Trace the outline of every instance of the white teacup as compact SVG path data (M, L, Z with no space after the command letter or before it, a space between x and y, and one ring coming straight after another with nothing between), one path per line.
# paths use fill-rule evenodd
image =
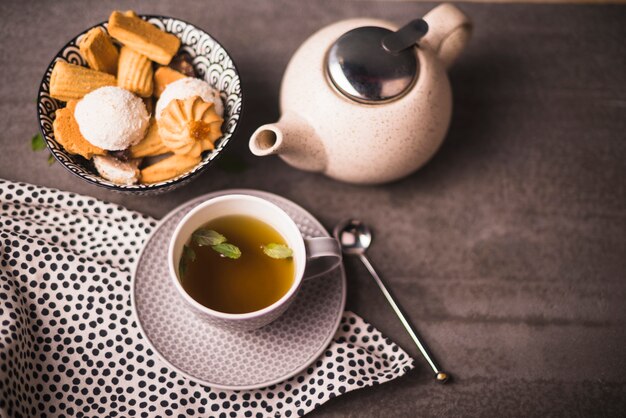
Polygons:
M237 330L250 330L259 328L277 319L289 306L294 300L304 280L319 276L337 267L341 261L341 250L337 241L330 237L303 238L296 224L281 208L262 198L246 195L234 194L212 198L197 206L184 216L175 229L169 245L168 262L170 275L179 294L194 313L204 320L222 328ZM221 312L204 306L191 297L182 286L178 274L178 267L184 246L189 240L194 231L211 220L229 215L241 215L255 218L271 226L282 236L293 251L293 260L295 264L293 283L289 289L279 300L264 308L256 311L238 314Z

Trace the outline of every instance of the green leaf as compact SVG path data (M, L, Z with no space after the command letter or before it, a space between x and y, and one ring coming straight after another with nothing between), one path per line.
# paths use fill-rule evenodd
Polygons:
M37 151L42 150L46 148L46 143L40 133L34 135L31 140L31 147L33 151Z
M49 154L47 161L49 165L51 165L56 161L55 157L51 154Z
M183 257L181 257L181 259L179 263L179 281L181 281L182 282L186 274L187 268L187 260Z
M229 154L225 154L220 156L216 163L217 167L226 172L233 173L240 173L246 171L249 167L246 161L236 156Z
M186 245L185 245L183 249L183 252L185 256L188 260L192 262L195 261L196 257L196 254L194 250L190 247Z
M241 253L240 249L236 246L232 244L228 243L222 243L217 245L213 245L211 248L222 255L222 256L227 257L233 259L237 259L241 257Z
M283 244L271 243L266 245L262 246L264 253L270 257L276 259L284 259L292 257L293 253L292 249Z
M212 246L221 244L227 241L225 237L216 231L204 228L200 228L192 233L192 238L195 243L200 246Z
M195 251L191 248L186 245L183 248L183 253L180 260L179 265L179 278L182 282L186 274L189 263L195 261L196 257Z

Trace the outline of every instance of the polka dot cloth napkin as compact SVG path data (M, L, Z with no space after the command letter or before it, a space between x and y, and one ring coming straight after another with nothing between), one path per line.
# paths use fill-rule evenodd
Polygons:
M144 241L156 224L155 220L115 205L70 193L0 180L0 417L153 417L157 416L276 417L301 416L330 399L352 390L385 382L400 376L413 367L413 360L402 350L355 314L345 311L340 328L326 352L304 372L280 384L263 389L248 391L225 391L205 387L178 375L167 367L146 344L131 313L130 298L130 270Z

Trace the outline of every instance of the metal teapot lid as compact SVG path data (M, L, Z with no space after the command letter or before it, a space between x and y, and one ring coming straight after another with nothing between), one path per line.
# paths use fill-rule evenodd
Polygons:
M384 28L371 26L356 28L344 34L333 44L328 53L326 63L327 71L332 82L339 91L355 101L372 104L386 102L400 97L410 89L419 74L419 63L414 46L419 39L426 34L428 27L427 22L417 18L396 32Z

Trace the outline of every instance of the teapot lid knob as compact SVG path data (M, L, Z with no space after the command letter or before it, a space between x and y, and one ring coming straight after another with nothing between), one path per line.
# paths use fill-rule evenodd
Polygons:
M358 102L373 104L386 102L399 98L411 88L419 73L419 63L415 49L415 42L427 31L427 25L416 25L417 19L396 32L385 28L370 26L357 28L343 34L331 47L326 57L326 69L332 83L341 93Z

